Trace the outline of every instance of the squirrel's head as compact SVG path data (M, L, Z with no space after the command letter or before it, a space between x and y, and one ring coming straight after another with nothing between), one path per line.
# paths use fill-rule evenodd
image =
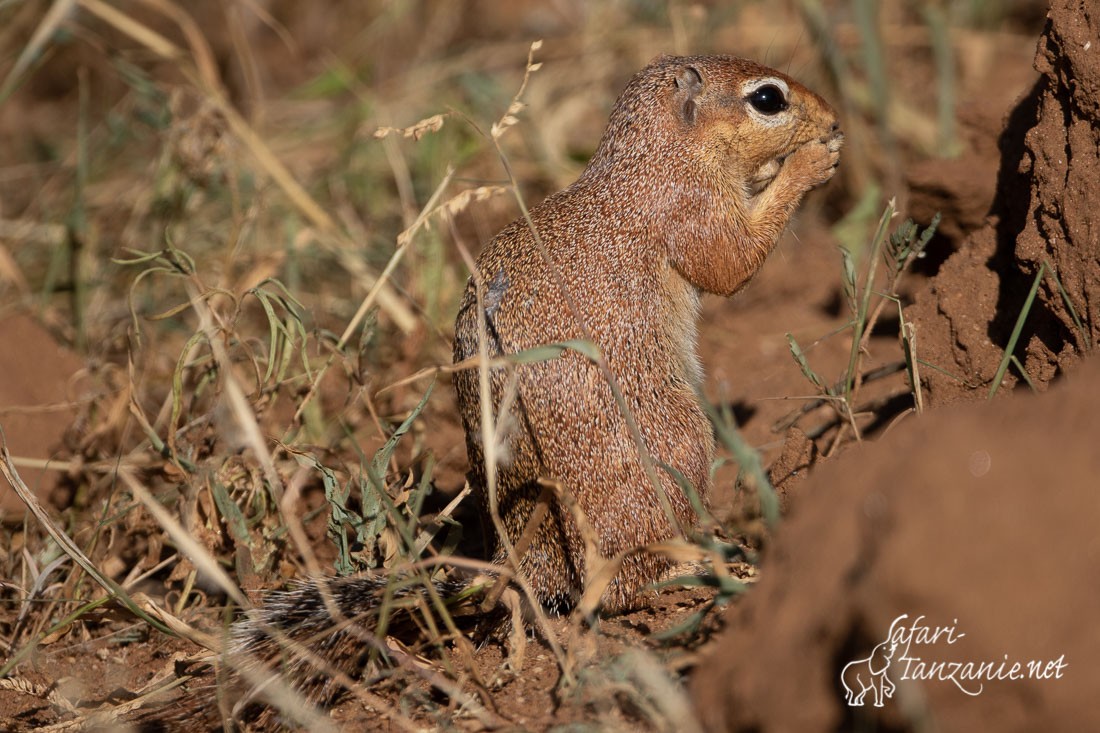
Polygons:
M804 193L834 175L843 138L832 107L812 91L778 71L732 56L660 57L633 77L618 99L602 141L582 179L581 186L594 186L603 200L625 202L611 209L623 212L618 223L627 241L640 246L660 245L650 249L697 289L727 295L737 292L756 272L778 240Z
M750 196L759 192L776 176L785 157L807 142L837 132L838 126L835 112L825 100L785 74L753 62L731 56L660 57L636 74L621 94L610 119L608 129L590 165L596 168L609 165L645 166L659 172L664 165L699 165L698 170L727 188L743 188ZM679 178L684 172L668 170Z

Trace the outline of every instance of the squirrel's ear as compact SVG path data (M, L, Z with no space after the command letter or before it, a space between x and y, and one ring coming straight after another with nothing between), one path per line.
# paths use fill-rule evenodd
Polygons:
M677 88L676 99L682 118L689 124L694 123L696 114L696 97L702 92L704 84L702 76L696 67L688 65L678 71L675 82Z

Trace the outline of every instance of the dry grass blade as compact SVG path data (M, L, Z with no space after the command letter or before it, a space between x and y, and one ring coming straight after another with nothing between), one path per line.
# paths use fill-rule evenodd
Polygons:
M19 56L0 87L0 103L7 99L35 59L39 57L48 41L72 13L76 4L76 0L55 0L36 28L31 38Z
M323 711L317 709L298 691L280 675L262 666L258 667L249 662L233 664L235 670L252 689L248 699L254 696L264 700L306 730L327 733L337 733L337 728ZM244 700L231 701L236 708ZM302 650L296 650L294 654L299 654Z
M923 392L919 367L920 363L917 357L917 330L915 324L902 320L902 327L899 333L899 338L902 342L902 346L909 372L910 383L913 389L916 413L921 415L924 410Z
M342 334L337 345L337 350L342 349L362 322L381 292L387 280L395 270L412 238L426 223L435 206L455 174L453 168L448 168L442 180L413 224L397 236L397 248L376 282L364 299Z
M404 249L409 243L418 231L426 226L432 214L436 212L439 200L450 183L454 175L454 168L449 166L440 182L416 219L412 224L397 236L397 245L399 250ZM391 270L392 265L388 265L386 270Z
M184 51L160 34L140 23L116 8L100 0L76 0L82 7L99 18L167 60L178 61L184 57Z
M543 64L534 62L534 55L536 51L540 50L543 44L542 39L532 42L529 49L527 62L523 79L518 90L504 115L492 125L490 133L493 140L497 142L508 128L518 123L518 115L525 107L522 98L532 73L539 70Z
M573 493L558 481L540 480L540 484L551 489L556 500L570 512L584 545L586 586L573 614L574 622L578 624L583 620L591 617L596 611L605 592L620 570L627 553L622 553L610 558L602 556L599 547L599 535L593 527Z
M212 98L234 133L245 146L264 170L271 177L303 215L323 232L334 232L337 228L335 222L328 214L302 186L262 139L227 100L219 96Z
M407 244L418 230L425 225L430 213L453 177L454 171L449 168L443 179L413 224L398 236L398 245L382 273L362 301L353 317L346 326L335 347L337 354L345 347L368 313L385 289L387 280L397 268L408 248ZM309 392L301 402L295 413L295 420L300 420L306 408L314 398L325 374L335 360L335 353L318 372Z
M216 652L222 650L222 638L200 631L173 614L160 607L143 593L134 593L134 599L146 612L159 620L179 637L190 641L201 648ZM178 558L177 554L170 559ZM127 586L133 584L128 582Z
M661 715L653 722L662 723L661 729L681 733L701 733L703 729L697 717L693 706L685 691L672 680L664 667L660 665L653 655L637 650L630 650L623 661L623 666L630 671L631 677L636 681L641 692L646 695Z
M170 19L179 27L190 47L192 58L197 68L199 76L208 90L222 91L217 61L198 23L179 4L163 0L139 0L144 4Z
M436 514L434 522L435 526L439 527L443 526L439 520L443 518L450 518L463 500L472 493L472 489L467 481L461 491L456 494L441 511ZM432 527L428 527L423 529L418 537L413 551L416 556L422 555L429 545L434 539L437 533L437 529Z
M61 224L18 219L0 219L0 239L10 239L54 247L62 246L68 235L66 227Z

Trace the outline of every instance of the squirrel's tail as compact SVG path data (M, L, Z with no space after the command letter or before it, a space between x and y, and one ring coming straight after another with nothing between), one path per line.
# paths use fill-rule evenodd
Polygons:
M230 626L225 651L202 665L183 686L184 692L173 700L146 712L132 722L137 731L222 731L227 719L246 724L248 730L311 729L310 720L347 688L379 666L390 664L403 648L432 640L424 629L447 628L437 620L444 614L453 618L475 616L480 631L495 630L506 618L499 610L480 608L487 586L468 580L426 581L420 577L363 575L309 580L265 596L264 603Z

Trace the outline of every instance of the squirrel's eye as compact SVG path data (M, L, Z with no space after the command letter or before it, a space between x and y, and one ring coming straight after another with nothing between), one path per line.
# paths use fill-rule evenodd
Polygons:
M788 109L788 103L782 90L777 85L767 84L756 89L746 98L754 108L765 115L773 115Z

